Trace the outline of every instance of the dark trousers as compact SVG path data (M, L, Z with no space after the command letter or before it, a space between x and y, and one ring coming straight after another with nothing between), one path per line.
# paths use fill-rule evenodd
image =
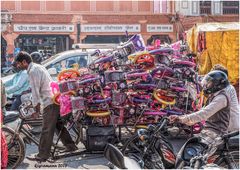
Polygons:
M67 147L71 147L71 145L75 145L69 133L65 127L64 127L62 122L60 121L58 121L60 111L60 107L58 105L52 104L44 108L43 115L43 124L42 129L39 146L39 157L43 158L44 159L48 159L50 155L51 147L53 143L53 139L55 130L56 128L58 133L59 133L63 126L63 129L61 133L60 138L63 144Z
M21 99L21 95L16 95L14 100L11 106L10 110L13 111L19 110L19 106L22 104Z

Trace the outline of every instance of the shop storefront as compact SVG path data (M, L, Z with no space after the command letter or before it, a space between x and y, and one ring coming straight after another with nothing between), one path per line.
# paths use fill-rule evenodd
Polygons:
M96 44L103 43L111 43L118 44L122 42L126 42L128 40L127 36L127 34L129 38L132 34L140 33L140 24L132 24L134 25L128 24L83 24L81 27L81 34L85 36L84 37L81 41L83 42L81 43L98 43Z
M171 39L168 35L153 35L148 39L147 40L147 44L149 45L153 45L155 41L156 40L160 40L162 44L163 43L166 43L171 44L172 40Z
M148 24L147 27L147 32L152 34L154 35L152 35L147 39L147 43L148 45L152 45L155 41L157 39L158 39L162 42L160 43L168 43L168 44L172 43L172 39L170 38L169 33L173 33L173 25L171 24Z
M126 42L128 38L135 34L141 34L144 40L146 45L152 45L156 39L160 39L163 42L170 43L175 41L176 34L174 24L170 23L168 17L161 15L126 15L111 15L113 16L105 15L73 15L67 14L60 18L55 15L40 15L36 18L31 15L21 14L16 14L11 25L5 33L3 37L7 42L8 46L7 51L8 54L13 54L16 49L24 50L30 53L37 51L41 52L45 55L53 55L63 51L70 50L73 43L90 43L95 44L104 43L102 44L111 43L118 44L122 42ZM126 33L129 35L127 39Z
M153 45L156 39L160 39L162 43L169 43L173 42L174 33L173 31L174 27L173 24L117 24L111 23L113 24L82 24L81 27L81 42L84 43L113 43L120 44L118 43L127 41L126 32L128 33L128 37L135 34L141 34L143 37L147 45Z
M73 42L72 41L68 35L36 35L30 34L32 35L27 34L25 35L19 35L17 39L16 39L14 43L16 48L21 48L19 49L29 52L27 53L31 53L37 51L41 53L45 56L46 55L50 55L50 56L60 52L65 51L70 49Z
M44 57L45 56L51 56L58 53L71 49L72 43L73 45L73 40L70 36L74 31L74 25L72 24L14 24L13 27L13 32L18 35L14 41L14 47L28 52L28 53L37 52L35 51L42 53Z

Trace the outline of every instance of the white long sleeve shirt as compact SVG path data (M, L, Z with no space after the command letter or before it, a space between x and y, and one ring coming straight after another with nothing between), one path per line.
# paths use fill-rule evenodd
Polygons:
M29 76L29 81L32 91L32 101L34 108L39 102L43 107L44 108L48 106L48 105L53 104L52 97L52 93L50 87L50 82L52 82L52 79L45 67L42 66L38 64L32 63L30 63L28 67L27 72Z
M206 120L222 109L226 107L227 107L227 99L225 95L221 94L219 94L220 92L220 91L213 94L213 95L217 97L214 97L210 104L205 107L204 107L200 110L191 114L186 115L182 116L180 116L180 122L181 122L188 125L193 125L198 122L200 122L204 120ZM225 88L224 90L226 90Z

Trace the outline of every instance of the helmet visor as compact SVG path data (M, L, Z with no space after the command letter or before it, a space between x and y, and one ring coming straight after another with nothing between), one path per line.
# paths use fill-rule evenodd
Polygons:
M203 89L203 90L207 90L211 88L212 88L213 84L213 78L208 75L205 75L202 81L201 80L201 85Z

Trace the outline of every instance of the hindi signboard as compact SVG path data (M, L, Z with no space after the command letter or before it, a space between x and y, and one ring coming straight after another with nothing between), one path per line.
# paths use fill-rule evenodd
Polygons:
M81 32L126 32L124 31L133 32L137 32L137 33L141 31L140 26L140 24L132 24L134 25L127 24L123 25L125 24L99 24L101 25L93 24L83 24L85 25L81 25Z
M167 24L163 25L155 24L149 24L151 25L147 25L147 32L173 32L173 25Z
M64 24L66 25L60 24L14 24L14 31L17 32L74 32L74 25L68 25Z

